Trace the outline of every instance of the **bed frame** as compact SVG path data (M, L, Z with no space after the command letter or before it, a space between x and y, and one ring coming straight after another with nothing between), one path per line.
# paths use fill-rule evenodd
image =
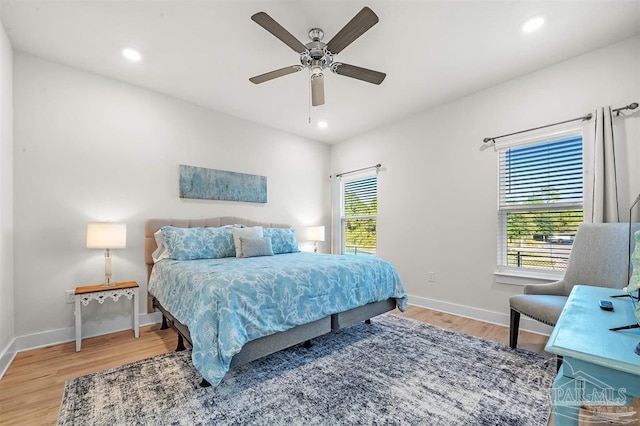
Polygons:
M370 318L392 310L396 308L396 298L391 298L384 301L372 303L343 312L334 314L313 322L295 327L289 330L266 336L246 343L240 352L233 357L231 364L232 368L248 363L262 357L303 342L308 348L311 344L311 339L363 321L370 322ZM215 218L191 220L185 219L149 219L145 225L145 262L148 266L148 279L153 266L153 260L151 256L157 247L153 234L163 226L171 226L187 228L194 227L216 227L237 224L248 226L279 227L290 227L290 225L276 223L260 222L234 217L220 217ZM163 318L162 329L169 328L168 319L178 332L178 344L176 351L185 350L184 339L191 345L191 337L187 326L181 323L148 293L148 311L152 311L156 308L162 312ZM200 386L211 386L204 378Z

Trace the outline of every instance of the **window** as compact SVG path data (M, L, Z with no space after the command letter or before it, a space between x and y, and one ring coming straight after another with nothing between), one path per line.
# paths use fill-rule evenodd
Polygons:
M583 222L583 181L582 138L579 134L560 139L499 148L499 190L498 267L499 271L515 270L544 272L565 270L578 226Z
M377 176L369 176L343 181L342 186L341 218L342 250L343 254L366 255L375 255L377 243Z

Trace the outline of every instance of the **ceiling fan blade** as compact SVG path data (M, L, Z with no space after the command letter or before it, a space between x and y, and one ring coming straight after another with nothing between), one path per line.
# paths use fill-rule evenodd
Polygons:
M255 84L258 84L280 77L294 73L302 70L303 66L294 65L262 74L257 76L252 77L248 80Z
M306 46L303 44L265 12L258 12L251 17L251 19L295 51L300 54L307 50Z
M379 21L378 17L369 7L365 7L352 18L326 45L326 49L333 54L337 54L363 34Z
M311 82L312 106L317 106L325 104L324 93L324 77L322 73L319 74L315 74L311 76Z
M386 76L386 74L384 73L356 66L342 63L335 63L331 65L331 69L334 73L364 81L374 84L378 85L382 83Z

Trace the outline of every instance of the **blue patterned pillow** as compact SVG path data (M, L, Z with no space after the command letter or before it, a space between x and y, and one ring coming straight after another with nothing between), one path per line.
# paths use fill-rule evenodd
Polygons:
M167 248L169 258L179 260L214 259L235 256L235 248L232 234L230 226L205 228L200 227L192 228L180 228L169 226L165 226L161 228Z
M263 233L264 237L270 237L274 254L295 253L300 251L295 237L293 228L264 228Z

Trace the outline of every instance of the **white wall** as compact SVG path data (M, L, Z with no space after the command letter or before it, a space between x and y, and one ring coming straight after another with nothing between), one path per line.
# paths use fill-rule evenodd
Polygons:
M146 295L146 268L143 257L143 228L145 219L157 217L194 218L237 216L258 220L291 223L300 234L305 225L328 224L329 176L330 150L328 146L208 110L170 97L16 52L14 59L15 161L15 333L19 335L71 327L73 323L73 305L65 304L64 291L78 286L101 282L105 270L102 251L85 249L86 223L90 221L122 221L128 225L126 250L113 250L114 281L137 280ZM178 188L178 164L206 167L268 176L268 204L263 204L179 199ZM86 310L85 323L115 321L127 314L125 302L89 305ZM142 299L141 312L146 310Z
M395 263L413 301L433 306L465 305L469 315L506 320L509 296L521 292L521 287L495 284L493 275L496 263L497 189L497 156L492 149L480 151L483 137L494 136L580 116L604 105L623 106L640 99L640 36L580 56L427 111L337 145L332 150L332 171L336 172L358 168L381 162L385 169L379 176L378 254ZM636 112L633 116L617 123L616 133L620 139L626 138L630 145L627 155L631 176L626 185L631 189L621 203L628 206L640 189L640 114ZM427 283L427 274L435 271L436 283Z
M3 367L2 358L14 338L14 294L13 261L13 126L13 52L3 26L0 22L0 376L2 375Z

